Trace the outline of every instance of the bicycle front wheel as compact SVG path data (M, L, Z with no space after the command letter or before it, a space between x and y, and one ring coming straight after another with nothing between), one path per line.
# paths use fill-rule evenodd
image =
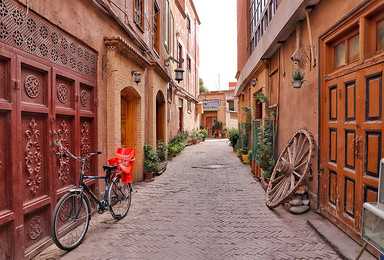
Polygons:
M123 183L121 182L121 178L119 175L115 180L111 182L111 184L108 189L108 196L109 208L112 215L115 219L119 220L123 218L127 215L131 202L131 184L129 183Z
M54 210L51 223L51 230L54 243L61 249L70 251L80 245L86 234L89 224L91 211L89 203L85 196L82 192L69 192L60 199Z

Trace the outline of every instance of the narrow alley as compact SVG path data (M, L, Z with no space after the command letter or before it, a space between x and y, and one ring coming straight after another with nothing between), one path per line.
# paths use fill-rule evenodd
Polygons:
M135 183L133 187L136 192L133 197L131 207L127 217L117 222L113 220L110 214L96 215L92 218L90 227L83 243L76 249L68 253L59 249L53 244L33 259L236 259L339 259L336 253L317 236L315 232L305 222L311 212L301 216L290 214L280 207L274 210L268 209L265 205L265 192L251 174L249 165L241 164L225 139L210 139L197 145L188 147L178 156L169 162L167 170L152 182Z

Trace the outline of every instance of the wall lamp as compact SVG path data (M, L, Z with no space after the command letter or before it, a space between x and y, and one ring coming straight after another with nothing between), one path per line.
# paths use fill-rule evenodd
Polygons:
M257 81L257 78L253 79L252 79L251 83L253 87L255 87L257 83L258 79Z
M179 83L183 80L183 76L184 70L180 67L179 67L174 70L175 72L175 80ZM169 63L170 61L175 62L180 65L184 62L184 59L182 57L180 61L176 59L171 56L168 57L168 58L164 60L164 66L167 67L169 66Z
M139 71L133 70L132 69L131 73L134 77L134 81L137 85L138 84L141 82L141 73Z

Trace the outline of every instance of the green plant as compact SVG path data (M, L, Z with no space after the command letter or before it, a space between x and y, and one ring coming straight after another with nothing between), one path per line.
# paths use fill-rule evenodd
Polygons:
M229 128L228 127L224 127L223 130L224 131L229 131Z
M156 153L160 161L166 161L167 159L167 153L168 155L167 147L164 142L159 141L157 144L157 148Z
M244 155L248 154L249 150L249 148L247 147L242 147L244 148L240 149L241 154L245 154Z
M199 130L197 128L193 128L195 129L192 129L191 134L190 132L189 138L193 140L197 140L198 138Z
M239 131L237 129L233 128L229 130L229 137L230 145L233 147L235 147L238 141L239 137Z
M146 173L150 173L159 169L159 163L158 165L159 159L159 158L156 153L152 150L152 146L145 143L144 148L145 157L144 162L144 170Z
M213 125L212 127L213 131L218 130L220 130L221 132L223 125L223 123L219 121L215 120Z
M273 169L275 165L275 160L273 157L273 123L268 123L265 125L260 127L260 129L256 146L258 158L260 165L260 166L264 171L264 177L270 177L272 173Z
M242 139L242 147L248 147L249 143L249 139L251 130L252 119L251 112L251 108L246 106L243 106L242 108L244 115L245 113L245 118L243 122L241 124L241 134L240 132Z
M202 137L204 140L208 135L208 131L207 130L203 128L203 129L200 130L199 133Z
M247 163L250 164L251 163L253 158L252 157L252 150L249 150L247 156Z
M258 100L263 103L264 102L268 100L268 97L262 92L259 93L255 95L255 99Z
M293 81L298 80L303 81L304 79L305 73L301 71L302 70L296 68L294 72L291 74L291 78Z

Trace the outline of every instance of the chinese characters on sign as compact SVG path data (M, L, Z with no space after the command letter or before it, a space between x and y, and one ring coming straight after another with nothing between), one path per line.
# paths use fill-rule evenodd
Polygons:
M220 107L220 100L218 99L209 99L207 105L204 105L203 108L204 110L215 109L219 109Z

